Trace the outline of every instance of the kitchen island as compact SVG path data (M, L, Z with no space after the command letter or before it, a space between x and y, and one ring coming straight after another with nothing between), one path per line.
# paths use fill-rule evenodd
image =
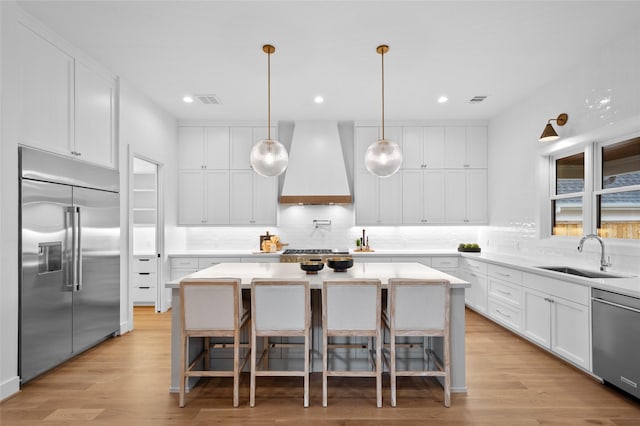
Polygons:
M257 278L276 279L309 280L312 291L313 333L312 349L313 353L312 371L320 371L321 327L319 320L319 297L314 297L321 289L324 280L337 279L353 280L362 279L380 279L384 292L390 278L447 279L451 284L451 392L466 392L465 361L465 305L464 288L471 286L468 282L416 262L408 263L356 263L345 272L335 272L327 267L315 275L309 275L302 271L297 263L221 263L188 275L189 278L216 278L231 277L240 279L243 290L248 296L252 279ZM166 287L172 289L172 335L171 392L178 392L180 376L180 331L180 278L167 283Z

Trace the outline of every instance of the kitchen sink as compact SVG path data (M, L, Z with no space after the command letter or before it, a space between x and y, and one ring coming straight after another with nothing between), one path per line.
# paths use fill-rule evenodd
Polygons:
M538 266L537 268L571 275L578 276L586 278L628 278L629 276L613 274L604 272L587 270L575 268L564 266Z

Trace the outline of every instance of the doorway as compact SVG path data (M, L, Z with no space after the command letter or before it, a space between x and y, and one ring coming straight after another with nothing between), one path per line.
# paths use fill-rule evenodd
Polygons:
M159 283L162 283L162 260L161 256L163 222L160 195L160 165L148 159L135 155L133 159L132 188L132 267L131 292L133 304L154 306L156 311L161 312L166 311L168 304L164 287Z

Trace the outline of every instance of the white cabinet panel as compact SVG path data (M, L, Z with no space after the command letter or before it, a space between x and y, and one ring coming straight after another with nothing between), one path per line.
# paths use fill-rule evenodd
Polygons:
M445 146L444 127L403 127L403 134L402 146L403 156L403 169L412 169L427 168L431 169L444 168L444 150Z
M423 145L424 148L423 153L423 163L427 169L434 169L443 168L445 164L445 129L442 127L425 127L423 136L424 140Z
M403 130L403 147L402 145L403 160L402 169L417 169L422 168L423 162L423 127L405 127Z
M180 170L193 169L202 169L204 165L204 127L179 127L178 132L179 143L178 156L178 166Z
M204 130L204 138L205 148L204 157L206 161L205 164L207 169L228 169L229 167L230 146L229 137L229 127L206 127Z
M488 144L487 127L483 126L471 126L466 128L466 162L470 168L487 168L487 158Z
M80 61L75 62L75 147L72 153L82 160L114 168L116 163L115 153L114 122L114 113L115 85L113 79L105 78L89 68Z
M381 224L402 224L402 174L397 173L389 177L383 178L378 178L379 205L379 220Z
M179 196L178 211L178 223L182 225L199 225L203 224L204 218L204 201L203 197L204 189L204 182L203 173L199 171L181 171L179 174L179 185L178 192Z
M402 194L403 209L402 211L404 224L435 224L444 222L444 193L443 170L403 170L403 181Z
M250 169L250 160L249 162L251 148L256 141L253 141L253 132L251 127L230 127L230 168L233 169L245 170Z
M253 219L253 214L252 210L253 204L253 186L252 171L244 171L232 170L230 173L230 186L231 190L230 197L230 223L237 225L248 225Z
M73 140L72 128L73 122L73 73L74 65L73 58L68 55L20 23L18 27L20 49L19 56L19 84L20 94L19 98L21 114L20 133L19 137L21 143L62 154L69 155Z
M171 269L190 269L197 270L199 266L199 262L198 258L176 257L172 257L170 260Z
M466 127L447 127L445 130L445 168L462 168L467 167L466 150Z
M580 304L559 298L553 298L551 305L552 312L551 331L552 350L565 358L586 369L590 369L590 355L591 349L589 323L589 307Z
M378 139L378 127L372 127L357 127L355 131L355 154L354 158L355 164L355 170L360 171L366 171L366 167L364 161L366 152L369 146Z
M447 223L464 223L466 216L466 170L454 169L456 170L445 170L445 217Z
M210 225L219 224L221 225L229 223L230 214L229 211L230 191L229 180L229 171L223 170L211 170L205 172L205 190L202 195L202 199L206 201L206 207L204 219L205 223Z
M356 183L355 196L354 198L356 214L356 223L362 225L377 225L379 220L378 207L378 199L379 201L378 191L376 190L377 178L364 169L358 172Z
M253 181L252 208L253 215L252 220L252 224L259 225L275 225L277 221L277 203L278 181L278 177L264 177L252 172Z
M526 336L535 342L547 348L551 348L551 307L546 294L525 287L523 290L523 304L524 308L523 323L523 331Z
M423 173L423 215L426 222L424 223L431 224L444 223L445 214L444 183L444 174L442 170L425 170Z
M358 172L356 180L356 192L355 196L356 210L356 223L360 225L389 225L402 223L402 175L398 173L386 178L381 178L371 175L367 170Z

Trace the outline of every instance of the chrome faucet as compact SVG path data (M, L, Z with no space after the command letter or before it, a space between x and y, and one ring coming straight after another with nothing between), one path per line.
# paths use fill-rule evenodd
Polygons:
M582 253L583 247L585 241L589 239L595 239L599 242L601 246L601 250L600 269L602 271L606 271L606 268L611 266L610 257L605 260L605 245L603 239L598 236L594 234L589 234L584 236L580 239L579 244L577 250Z

